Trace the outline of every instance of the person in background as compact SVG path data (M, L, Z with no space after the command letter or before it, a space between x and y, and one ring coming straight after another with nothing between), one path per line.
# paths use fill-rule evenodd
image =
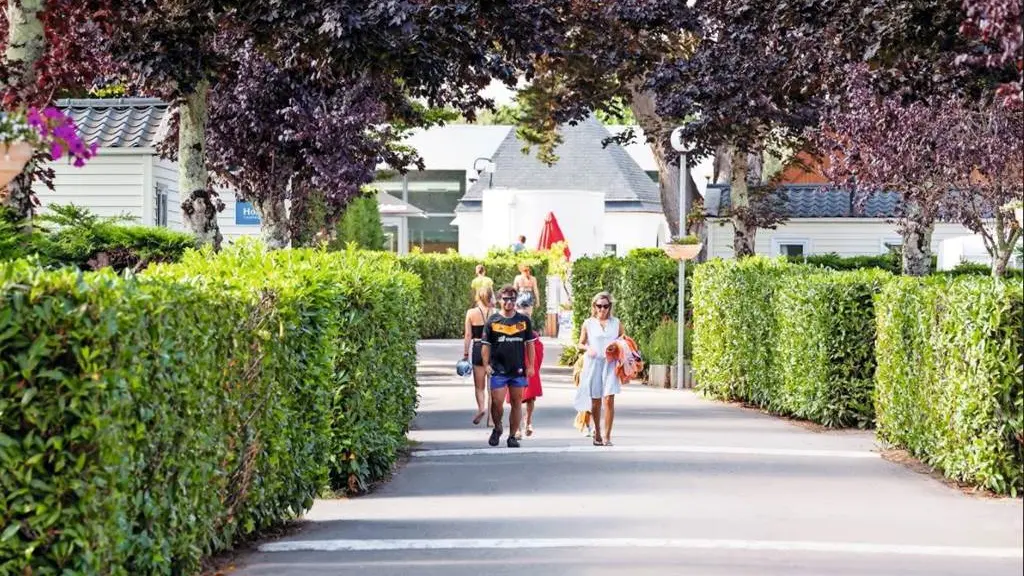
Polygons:
M474 425L478 424L485 415L487 410L485 389L486 381L486 369L483 362L481 341L485 325L490 317L496 313L493 303L493 293L490 286L486 285L476 291L476 304L466 312L464 324L464 359L472 358L473 374L477 411L472 421ZM478 265L478 269L483 267Z
M521 273L514 278L513 286L517 291L519 300L516 305L524 314L532 318L534 306L539 303L538 284L536 277L532 276L531 267L526 264L520 264L519 269Z
M493 296L493 280L486 275L486 270L484 264L478 264L475 269L476 276L474 278L471 282L471 288L473 296L475 299L481 289L486 288L492 290L492 298Z
M606 359L605 351L609 344L623 336L624 331L619 319L612 315L613 300L608 292L600 292L592 298L591 317L585 320L581 328L578 347L584 351L584 365L573 406L579 411L590 411L594 430L593 441L594 446L612 446L611 435L614 416L614 398L621 390L620 380L616 373L617 361ZM601 424L602 406L604 410L604 423L603 430Z
M526 239L525 235L520 235L517 240L517 242L512 245L512 249L513 253L518 253L526 249L525 245Z
M511 285L505 285L499 292L501 306L500 313L491 316L484 327L481 350L483 362L490 377L491 403L491 414L494 421L494 427L488 441L489 446L498 446L502 432L504 402L507 394L510 398L511 409L510 420L510 433L506 443L509 448L520 448L520 443L516 436L522 417L522 395L528 384L528 379L534 376L535 356L534 344L536 340L530 318L516 311L515 306L517 293Z
M524 420L517 433L520 439L524 430L527 437L532 436L534 431L532 426L533 416L535 409L536 399L543 395L540 373L543 360L544 348L538 334L533 332L534 343L533 370L533 375L529 377L527 387L523 394L522 401L526 407ZM526 315L523 309L517 309L519 313ZM511 402L511 396L509 396L509 402Z

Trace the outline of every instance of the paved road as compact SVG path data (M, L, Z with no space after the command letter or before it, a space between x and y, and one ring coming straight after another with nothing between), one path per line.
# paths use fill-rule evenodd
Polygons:
M521 450L486 446L487 430L470 425L473 409L471 385L451 374L460 345L449 342L423 342L420 347L421 411L412 434L419 451L391 482L367 497L317 502L298 533L263 545L260 552L242 559L238 575L525 575L685 574L725 576L768 575L1022 575L1024 512L1021 500L972 497L879 457L872 434L863 432L819 432L756 413L699 399L690 393L629 386L619 398L613 448L596 448L572 428L571 381L566 375L544 374L545 394L538 406L535 437L524 441Z

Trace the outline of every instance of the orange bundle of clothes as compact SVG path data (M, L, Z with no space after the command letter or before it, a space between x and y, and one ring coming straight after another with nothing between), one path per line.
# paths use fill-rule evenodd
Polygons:
M634 340L627 336L623 336L610 343L605 351L607 361L617 361L616 374L621 383L625 384L638 376L642 371L644 366L640 352L638 347Z

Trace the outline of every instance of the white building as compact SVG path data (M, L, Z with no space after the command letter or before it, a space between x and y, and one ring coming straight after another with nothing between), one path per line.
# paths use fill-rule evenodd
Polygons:
M182 227L176 163L162 159L157 155L155 146L162 139L168 105L156 99L128 99L124 100L78 100L60 102L61 108L73 118L84 139L99 145L98 154L79 169L64 160L51 163L55 172L54 191L40 184L36 185L35 191L43 206L53 203L78 205L89 209L100 216L130 216L143 225L160 225L178 229Z
M408 141L423 157L426 169L383 178L374 185L390 197L380 196L382 220L394 251L403 253L416 246L428 252L455 248L467 254L482 254L492 247L507 247L521 234L534 246L547 213L553 211L569 241L573 256L609 252L624 254L632 248L656 246L668 237L668 226L662 213L657 184L657 164L641 133L632 145L602 147L602 140L625 127L603 127L593 119L562 130L563 143L555 150L559 160L552 167L537 161L535 153L525 154L511 126L452 125L414 131ZM160 158L155 150L167 127L168 105L156 99L63 100L58 105L73 118L84 138L99 145L99 154L80 169L62 161L55 162L55 191L38 185L36 191L44 207L52 203L75 203L103 216L131 215L140 224L183 229L177 182L177 164ZM846 193L813 185L785 185L787 221L773 230L758 230L755 251L766 256L835 253L842 256L883 254L901 243L896 223L898 196L878 195L857 211ZM728 186L707 185L711 167L706 162L693 170L697 191L704 197L709 226L708 257L732 258L732 228L725 216L729 207ZM942 265L949 268L959 260L988 261L987 255L978 254L979 238L960 224L938 223L931 242L937 255L944 244L950 247ZM227 207L217 218L226 241L259 233L259 221L246 203L236 203L234 194L224 189L220 194ZM475 169L493 163L495 171L479 175Z
M885 193L871 196L861 209L856 206L848 192L817 184L784 185L781 189L783 211L787 219L775 229L758 229L755 240L755 253L767 256L797 256L834 253L842 257L885 254L903 245L896 221L901 199L897 193ZM733 228L728 218L724 217L730 206L729 186L710 184L705 191L705 211L708 223L708 258L732 258L734 254L733 245ZM940 245L947 239L975 235L963 225L940 221L935 226L932 238L932 253L938 253Z
M528 246L535 245L543 227L546 213L553 213L565 234L573 257L606 253L623 255L631 249L658 246L669 238L669 229L661 207L658 183L618 144L601 145L611 134L595 119L591 118L574 126L563 126L561 130L562 141L555 151L558 161L549 166L537 159L536 154L523 154L524 144L512 130L493 154L486 158L494 168L482 173L459 202L454 223L458 228L459 253L482 255L492 248L508 248L521 235L526 237Z

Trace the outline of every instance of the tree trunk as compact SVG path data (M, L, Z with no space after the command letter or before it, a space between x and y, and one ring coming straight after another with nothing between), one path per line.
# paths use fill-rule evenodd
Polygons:
M902 271L905 276L925 276L931 273L931 239L934 226L933 218L927 215L916 202L907 202L907 214L903 220L901 230L903 240L902 251Z
M1004 277L1015 246L1021 237L1022 231L1010 217L1000 210L995 210L991 246L987 246L992 258L992 266L991 273L993 277Z
M187 95L179 108L179 190L182 196L181 206L184 220L195 235L198 245L210 244L218 251L221 246L222 238L216 216L224 207L217 194L210 189L205 154L205 132L208 115L207 105L209 90L209 82L203 81L196 86L195 91Z
M14 73L17 85L21 87L30 87L34 85L36 72L35 65L42 56L45 49L45 37L44 28L40 16L44 9L44 0L8 0L7 14L9 23L8 40L5 58Z
M678 155L668 146L670 128L657 112L654 92L633 89L630 106L638 124L644 132L658 167L659 177L659 191L663 213L667 221L671 236L681 236L679 228L679 207L678 198L680 178Z
M755 243L756 227L751 210L748 189L749 162L748 153L732 146L731 151L730 208L731 218L734 229L734 251L736 259L755 255Z
M288 248L290 240L289 222L284 195L272 194L263 200L253 201L253 207L260 214L261 238L268 248L274 250Z
M40 16L44 9L44 0L8 0L7 5L8 30L7 47L4 55L12 76L7 86L24 89L34 87L36 72L35 65L45 52L45 36L44 29ZM36 204L31 187L31 175L36 165L31 160L26 165L21 174L9 184L5 194L0 194L2 205L8 208L20 219L28 219L33 215Z

